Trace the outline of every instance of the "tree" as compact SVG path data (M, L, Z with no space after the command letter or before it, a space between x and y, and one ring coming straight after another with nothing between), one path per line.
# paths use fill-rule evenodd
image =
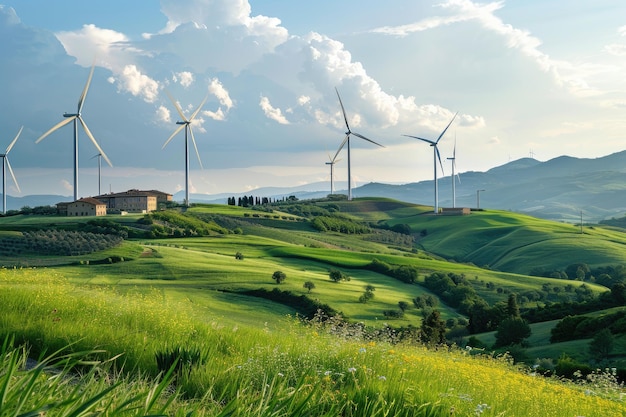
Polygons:
M440 345L446 343L445 334L446 330L445 323L441 318L439 310L433 310L423 321L420 330L420 337L422 342L427 345Z
M604 328L597 333L592 340L589 345L589 350L591 354L598 360L602 360L607 358L613 349L615 340L613 335L608 328Z
M310 291L315 288L315 284L311 281L306 281L303 285L304 288L308 290L308 292L312 292Z
M516 344L521 344L524 339L528 338L531 334L530 326L520 317L510 317L503 320L497 328L495 347L501 347Z
M275 271L272 276L272 279L274 279L278 285L285 281L286 277L286 275L284 272L280 271Z
M506 311L509 318L519 318L520 316L520 312L519 307L517 303L517 298L516 294L509 294Z
M403 312L405 312L409 307L409 303L408 303L405 301L399 301L398 304L399 309Z
M341 271L334 269L333 269L329 271L329 277L332 281L336 282L345 281L349 281L350 279L348 276Z
M375 288L373 285L369 284L365 286L365 291L359 298L359 302L363 303L367 303L369 301L374 298L374 294Z
M235 257L238 260L242 260L244 259L244 255L240 252L236 252Z

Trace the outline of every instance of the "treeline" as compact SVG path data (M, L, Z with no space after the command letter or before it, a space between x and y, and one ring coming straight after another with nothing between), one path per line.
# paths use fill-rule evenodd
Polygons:
M530 271L530 275L551 278L575 280L595 283L610 288L615 284L620 283L626 283L626 265L604 266L592 269L585 263L576 263L568 265L564 270L548 270L540 268L536 268Z
M338 315L339 313L331 307L326 304L323 304L304 295L297 295L289 291L282 291L276 288L270 291L263 288L258 289L243 291L242 294L261 298L276 302L290 307L296 310L299 314L303 315L306 319L311 320L321 313L327 317L333 317Z
M366 269L382 274L386 275L399 280L403 282L411 284L416 282L418 277L418 271L415 267L407 265L392 265L374 258L365 268Z
M281 201L297 201L297 198L295 196L283 197L280 199L254 196L250 195L236 198L234 197L227 197L227 204L232 206L249 207L257 205L265 205L275 203Z
M554 343L582 339L591 338L597 334L601 329L608 329L614 334L626 333L626 311L619 311L615 313L592 317L581 315L564 317L551 331L550 343Z
M312 226L316 229L323 232L330 231L348 234L366 234L371 232L370 228L362 223L338 216L316 216L312 222Z
M12 256L26 254L65 256L82 255L104 250L114 247L120 244L123 240L121 236L112 234L98 234L89 232L77 231L72 231L49 229L50 230L27 231L22 233L22 235L7 236L0 239L0 254L4 256Z

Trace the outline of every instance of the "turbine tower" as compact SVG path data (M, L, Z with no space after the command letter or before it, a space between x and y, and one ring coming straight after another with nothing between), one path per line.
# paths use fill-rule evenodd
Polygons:
M407 135L402 135L404 136L420 140L429 143L432 148L433 146L434 184L434 214L439 214L438 195L437 168L437 162L438 160L443 174L443 166L438 148L438 144L441 139L454 120L458 113L457 111L449 123L439 136L436 141L415 136Z
M337 154L333 157L331 158L329 153L329 162L324 163L327 165L330 165L330 194L333 195L334 193L334 165L342 159L336 159L337 155Z
M455 183L456 155L456 135L455 138L455 142L453 150L453 156L446 159L451 161L451 168L452 172L451 176L452 186L452 207L454 208L456 207L455 200L456 198ZM459 184L460 182L460 177L457 172L456 176L458 180Z
M99 153L90 158L92 159L97 157L98 159L98 195L101 195L101 163L102 155L103 154Z
M345 133L345 137L333 159L334 160L345 145L347 144L347 154L348 176L348 201L352 201L352 184L351 169L350 146L350 136L353 135L381 147L385 147L384 146L356 132L352 132L349 126L347 116L338 91L337 88L335 88L340 104L345 123L347 130Z
M10 174L19 192L21 192L15 176L8 159L8 154L15 144L19 137L22 131L23 127L22 126L13 140L9 145L5 151L4 154L0 154L0 156L3 160L2 168L3 184L2 192L3 194L3 213L6 214L7 201L6 188L6 172L5 167L7 167Z
M65 120L63 120L51 128L37 139L35 143L38 143L46 137L58 129L72 122L73 122L74 137L74 192L73 197L75 202L78 198L78 125L77 121L79 121L85 132L96 148L110 166L112 166L111 162L99 145L86 124L83 119L81 113L85 100L93 75L95 67L95 63L91 68L87 82L79 99L76 113L64 113Z
M192 121L197 115L208 98L208 93L201 103L188 119L183 112L178 103L174 100L170 94L166 91L167 95L174 105L182 121L177 121L176 124L180 125L171 135L162 146L163 150L176 134L177 134L183 129L185 129L185 203L184 201L185 206L189 207L189 145L188 136L190 135L201 168L203 169L202 163L200 157L191 125Z

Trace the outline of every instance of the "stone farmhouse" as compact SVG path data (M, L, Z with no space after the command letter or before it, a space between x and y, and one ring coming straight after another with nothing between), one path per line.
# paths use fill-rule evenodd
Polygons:
M62 203L56 204L60 214L64 214L68 216L105 216L107 213L106 205L102 202L94 198L89 197L87 198L82 198L74 202Z
M120 213L147 213L157 210L159 204L163 204L172 201L172 195L167 193L155 190L142 190L132 189L127 191L119 193L112 193L86 198L82 198L74 202L63 202L57 204L57 209L60 215L75 216L102 216L107 214Z

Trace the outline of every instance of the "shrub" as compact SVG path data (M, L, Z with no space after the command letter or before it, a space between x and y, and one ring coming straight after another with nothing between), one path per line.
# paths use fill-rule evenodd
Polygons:
M277 284L280 284L285 281L286 277L286 274L283 272L279 270L280 271L275 271L272 276L272 279L275 280Z

